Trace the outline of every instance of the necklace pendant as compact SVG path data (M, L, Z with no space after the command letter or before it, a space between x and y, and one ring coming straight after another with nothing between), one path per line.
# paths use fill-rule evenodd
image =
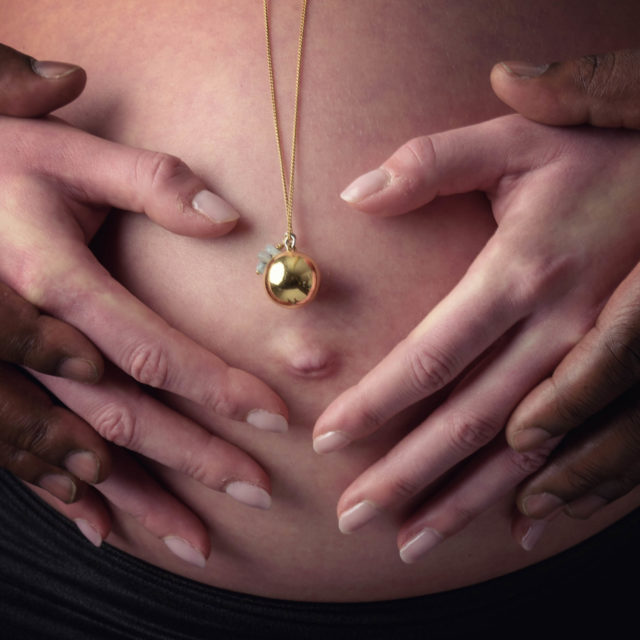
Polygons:
M294 307L306 304L314 299L320 284L320 273L314 261L306 255L292 249L282 251L271 245L258 255L260 260L257 271L264 274L265 289L272 300L283 307ZM266 258L270 258L267 262Z

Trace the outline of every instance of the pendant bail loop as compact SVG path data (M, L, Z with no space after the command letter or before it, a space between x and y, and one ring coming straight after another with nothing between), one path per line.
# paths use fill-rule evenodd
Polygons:
M296 242L296 238L295 234L291 232L287 232L284 237L283 242L284 247L286 250L291 252L295 250Z

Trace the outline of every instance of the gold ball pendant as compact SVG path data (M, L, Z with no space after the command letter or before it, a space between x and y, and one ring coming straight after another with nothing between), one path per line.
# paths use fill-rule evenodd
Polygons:
M313 260L304 254L293 251L285 251L276 255L266 266L264 280L267 293L277 303L286 307L300 306L310 302L316 295L320 281L320 274Z

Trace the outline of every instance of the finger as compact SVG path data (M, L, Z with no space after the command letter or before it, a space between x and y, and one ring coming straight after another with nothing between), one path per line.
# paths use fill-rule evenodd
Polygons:
M58 375L82 382L95 383L100 379L103 371L103 361L97 349L76 329L54 318L42 314L33 306L4 284L0 282L0 360L25 366L47 374Z
M525 551L531 551L538 543L544 534L547 524L553 518L538 520L527 517L518 512L512 517L511 530L511 535Z
M106 444L88 424L61 407L54 405L48 395L15 367L0 363L0 440L3 448L0 457L0 465L6 467L23 480L51 489L56 496L70 502L76 497L79 487L76 478L91 483L99 482L108 476L110 465L110 455Z
M578 518L586 518L636 487L640 481L640 401L638 397L638 386L630 390L617 402L566 438L561 447L546 467L528 481L518 494L517 504L523 514L535 519L545 518L561 507L567 515Z
M31 485L31 489L43 500L62 515L75 523L79 530L94 546L99 547L111 531L112 523L112 518L109 510L105 504L104 499L95 489L88 487L73 503L68 504L58 499L40 487Z
M483 513L511 491L524 479L536 471L544 464L551 449L549 445L534 452L520 454L506 448L504 440L500 439L465 467L463 471L445 485L444 491L439 492L402 526L398 536L398 543L401 559L407 563L413 563L445 539L454 535L466 527L470 522Z
M16 448L4 441L0 441L0 465L20 479L43 489L53 496L66 503L72 503L77 500L81 489L81 484L75 477L61 469L43 461L27 451Z
M551 316L534 323L514 336L499 349L488 355L459 381L445 403L441 405L420 425L414 429L385 456L371 466L352 483L339 499L338 508L341 530L351 531L362 526L379 513L403 505L429 488L431 484L460 463L491 442L502 428L511 409L526 390L532 386L566 349L562 336L562 312L555 318ZM557 332L559 338L549 338L551 327ZM529 358L532 351L537 353L537 359ZM353 509L363 502L367 507ZM351 512L359 515L348 516Z
M171 232L189 236L214 237L228 233L237 223L239 215L229 204L208 189L203 180L194 174L184 162L168 154L129 147L96 137L58 122L46 121L11 122L12 134L19 142L12 151L20 156L35 172L63 182L71 199L94 205L106 205L144 214Z
M179 500L165 490L138 464L122 449L113 449L113 472L98 488L111 504L132 517L149 532L163 541L171 552L186 562L199 567L203 567L211 549L210 535L201 520Z
M86 82L86 74L81 68L65 63L46 61L38 61L11 48L0 44L0 114L11 116L32 117L44 115L74 100L82 91Z
M105 498L112 507L133 518L150 533L164 541L168 550L182 560L198 567L203 567L210 552L210 537L205 527L198 517L177 499L166 491L131 457L115 447L112 452L113 471L109 478L95 489L90 487L72 504L66 504L38 487L31 487L38 495L61 514L75 522L82 534L95 546L100 546L111 530L112 516L105 502Z
M411 140L401 147L377 169L358 178L342 192L341 198L368 214L395 215L411 211L431 201L436 197L469 192L475 190L489 191L499 178L526 166L529 151L537 147L538 129L523 126L524 120L514 117L487 122ZM518 139L520 151L517 156L513 153L513 139Z
M270 507L270 483L267 474L251 457L236 447L210 433L190 420L171 410L113 371L108 371L102 383L96 387L86 387L71 381L37 375L45 384L75 412L85 420L105 439L121 447L135 452L191 477L210 488L226 494L245 505L265 509Z
M281 432L287 429L286 408L282 400L264 383L249 373L230 367L219 358L174 329L130 294L124 287L108 276L95 261L89 250L82 246L83 256L75 260L71 257L59 273L49 272L40 301L40 306L84 331L108 358L128 374L141 383L172 392L201 404L221 416L248 423L262 429ZM81 306L71 302L80 299L84 302Z
M268 430L283 431L287 428L287 410L282 400L264 383L248 373L229 367L219 358L171 327L113 279L97 261L88 247L63 223L53 231L43 229L41 224L28 218L36 207L38 214L54 220L59 214L60 203L51 200L49 185L29 182L13 192L8 187L0 195L7 198L9 210L16 207L16 200L29 202L31 207L9 224L11 234L28 239L28 250L20 242L15 256L0 253L0 276L20 294L38 308L82 331L106 357L139 382L173 392L200 404L223 416L243 421ZM15 269L15 259L22 261L22 269Z
M595 326L565 357L551 377L543 382L522 401L510 418L507 427L507 439L514 449L524 451L538 446L548 438L563 434L581 425L589 418L605 407L640 380L640 315L637 309L637 302L640 298L640 265L638 265L617 289L599 316Z
M407 338L401 342L355 386L349 389L331 403L318 420L314 429L314 447L317 453L328 453L368 435L379 428L401 410L441 389L453 380L526 314L531 306L522 292L522 282L532 283L541 276L533 268L522 274L513 262L508 272L489 243L454 290L439 303Z
M552 64L535 64L520 62L505 62L494 66L491 75L491 83L497 96L521 114L538 122L556 125L570 125L586 123L598 126L640 128L640 50L624 50L617 52L587 56L574 60Z

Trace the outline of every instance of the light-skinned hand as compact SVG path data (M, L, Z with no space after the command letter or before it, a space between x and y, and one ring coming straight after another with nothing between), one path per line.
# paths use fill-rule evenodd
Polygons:
M269 508L270 488L268 475L251 457L148 396L138 382L178 394L209 408L213 413L257 427L278 431L286 430L286 407L278 396L254 376L231 367L170 326L112 279L86 246L112 207L140 212L175 233L211 239L233 230L239 215L213 192L179 160L169 155L126 147L91 136L59 121L6 117L41 115L75 98L84 87L85 72L70 64L36 61L8 47L0 47L0 113L0 177L0 360L0 465L61 500L55 508L74 519L88 538L97 543L106 537L112 524L106 500L137 518L181 557L201 566L210 550L209 535L196 515L160 487L124 448L192 476L211 488L255 507ZM65 404L65 410L14 365L23 365ZM112 364L104 376L101 352Z
M337 504L341 530L354 532L382 512L398 513L444 474L460 465L442 490L426 496L400 525L398 544L403 561L411 562L465 525L543 465L558 440L551 440L527 453L514 452L505 442L503 428L517 403L550 372L591 327L604 304L640 258L640 187L635 177L640 169L640 134L588 129L557 129L535 124L515 115L469 127L411 140L378 168L355 181L343 194L343 198L368 215L400 215L440 197L477 190L487 194L498 228L460 282L386 358L353 387L336 399L316 422L313 446L322 454L350 445L379 429L398 412L454 382L447 400L347 488Z

